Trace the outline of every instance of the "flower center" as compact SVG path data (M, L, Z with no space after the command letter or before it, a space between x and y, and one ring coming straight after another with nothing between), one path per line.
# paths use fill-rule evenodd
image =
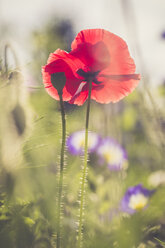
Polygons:
M129 204L129 207L135 210L140 210L144 208L147 204L148 200L149 199L142 194L140 192L139 194L133 195L131 196Z
M97 77L100 72L100 71L93 72L87 71L89 72L85 72L83 69L79 69L77 72L77 74L84 78L83 82L84 81L90 82L88 81L93 80L91 81L95 83L95 84L99 84L102 83L97 80Z
M83 69L79 69L78 71L77 69L77 74L84 78L77 89L77 90L69 102L70 103L72 104L76 98L81 92L84 86L90 82L88 81L91 81L97 85L101 84L103 82L99 82L97 79L97 75L101 72L99 71L93 72L87 71L89 72L85 72Z
M112 157L110 153L109 152L105 152L103 155L104 159L108 162L111 161Z

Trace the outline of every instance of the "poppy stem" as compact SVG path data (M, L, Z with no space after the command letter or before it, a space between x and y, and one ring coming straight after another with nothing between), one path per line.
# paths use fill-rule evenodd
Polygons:
M61 228L62 206L62 200L63 184L63 180L64 162L64 155L66 139L66 127L65 112L63 99L62 94L59 94L60 102L61 113L62 125L62 139L61 150L60 163L60 167L59 184L58 198L57 213L57 248L60 248L61 242Z
M82 173L82 177L80 193L80 207L79 218L78 235L78 248L82 247L83 235L83 218L84 212L85 194L85 185L87 174L87 169L88 151L88 132L89 120L90 106L91 94L92 84L92 80L89 80L88 82L89 84L88 99L87 103L86 118L85 136L85 140L84 155L84 165Z

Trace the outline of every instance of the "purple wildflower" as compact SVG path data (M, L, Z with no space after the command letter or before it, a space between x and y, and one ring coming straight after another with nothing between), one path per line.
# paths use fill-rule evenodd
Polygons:
M97 154L99 155L101 164L107 164L109 169L112 170L120 170L125 168L126 167L127 157L126 151L114 140L110 138L104 138L101 143L97 149Z
M122 199L121 204L121 208L123 212L128 212L126 213L132 214L139 210L143 209L147 206L149 198L153 193L154 192L153 190L149 190L143 187L142 184L138 184L138 185L131 187L128 188L123 198Z
M163 31L161 35L162 38L165 39L165 31Z
M85 132L84 130L82 131L78 131L73 133L68 137L67 141L67 145L69 152L73 155L83 155L84 151L85 139ZM88 135L88 152L94 152L98 146L100 142L100 136L93 132L89 132Z

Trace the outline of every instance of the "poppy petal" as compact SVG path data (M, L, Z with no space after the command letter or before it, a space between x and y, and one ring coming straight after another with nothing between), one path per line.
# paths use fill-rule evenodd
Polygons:
M99 42L100 41L103 43L107 50L110 57L110 62L108 66L106 68L104 72L106 74L108 71L108 74L125 74L134 73L135 71L135 65L133 60L130 56L126 42L123 39L116 35L110 32L103 29L89 29L79 32L78 34L74 41L72 43L72 50L77 49L80 45L81 44L85 43L89 43L93 45Z
M97 40L99 41L95 44L87 43L82 43L78 44L77 48L71 51L70 54L71 54L76 57L83 61L86 65L86 71L100 71L106 68L110 63L110 57L108 49L105 43L100 40Z
M68 53L62 50L58 49L55 52L50 54L47 65L42 67L43 82L48 93L54 98L58 100L59 100L58 92L57 91L53 86L51 82L51 75L52 73L61 72L65 72L66 80L66 84L63 90L63 100L65 101L69 101L75 93L79 85L82 81L82 79L76 72L79 68L84 66L84 64L77 58L72 56Z
M91 98L101 103L117 102L125 96L132 92L138 84L140 79L140 75L135 73L136 67L134 61L130 56L126 42L118 36L108 31L101 29L87 29L89 30L84 30L80 32L72 43L72 50L77 49L82 44L90 43L90 44L94 45L101 41L104 43L108 51L107 53L110 55L110 62L106 67L101 70L100 77L98 74L97 80L102 83L94 87L92 85L92 91ZM82 91L80 94L81 95Z
M87 100L88 96L88 91L86 90L84 91L83 91L74 97L69 101L69 103L78 105L79 106L83 105L86 100Z
M98 79L101 82L98 85L93 82L92 85L91 99L92 99L100 103L107 104L105 103L114 102L112 103L119 101L133 91L138 84L140 79L140 74L130 74L126 75L111 75L108 77L104 78L100 76ZM86 100L88 96L88 88L87 84L84 84L84 85L78 93L78 94L73 95L75 96L70 100L71 105L72 104L82 105Z
M133 91L140 81L132 79L126 80L120 80L122 81L113 80L109 79L108 81L107 78L104 84L104 81L100 88L96 87L92 89L91 99L92 99L100 103L106 103L113 102L113 103L117 102L126 96Z

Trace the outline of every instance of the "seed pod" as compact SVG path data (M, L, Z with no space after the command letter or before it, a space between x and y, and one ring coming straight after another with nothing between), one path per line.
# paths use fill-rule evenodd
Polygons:
M66 79L65 74L64 72L59 72L51 74L51 82L53 86L58 92L59 95L62 94L63 89L66 83Z
M10 73L8 78L10 83L12 83L14 81L19 82L23 81L23 77L22 74L18 71L14 71Z

